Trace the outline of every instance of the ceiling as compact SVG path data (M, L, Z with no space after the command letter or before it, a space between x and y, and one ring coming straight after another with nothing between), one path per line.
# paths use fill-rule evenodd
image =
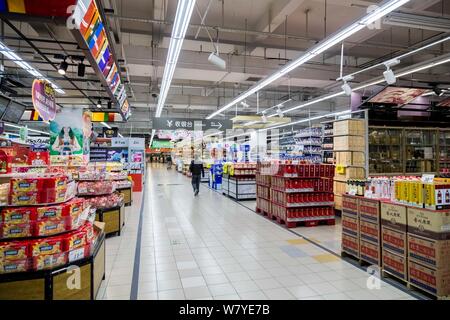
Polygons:
M322 39L365 14L368 7L381 1L333 0L197 0L162 116L203 118L228 102L262 78L275 71ZM101 5L106 9L110 34L126 85L133 114L128 122L118 124L121 134L150 134L168 47L177 4L176 0L100 0ZM77 77L77 59L67 61L71 64L65 78L55 72L60 61L54 54L81 55L76 42L65 25L42 19L21 21L3 18L3 42L15 50L20 56L63 88L67 94L58 96L57 101L62 108L94 108L99 98L106 109L106 95L92 69L88 67L84 78ZM345 41L344 74L352 73L448 35L442 32L383 24L379 30L365 29ZM336 82L340 68L340 46L335 46L318 58L291 72L259 93L259 110L263 110L290 99L282 108L287 108L338 89L342 83ZM3 92L5 86L13 90L11 96L30 105L32 77L4 57ZM437 83L449 88L450 64L418 72L399 82L411 86L432 86ZM399 11L450 19L450 3L446 0L413 0ZM314 115L348 108L349 97L340 97L288 114L293 121L308 114ZM403 60L399 68L406 67L450 52L450 43L446 42ZM255 115L257 100L255 95L246 100L250 108L230 108L225 114L228 119L240 115ZM227 70L221 70L208 62L208 57L216 45L220 55L227 63ZM353 83L366 81L380 76L384 69L375 68L357 77Z

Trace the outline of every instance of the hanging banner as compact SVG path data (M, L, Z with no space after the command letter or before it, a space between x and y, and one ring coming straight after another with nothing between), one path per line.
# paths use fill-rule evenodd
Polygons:
M55 94L54 90L48 81L35 79L32 86L32 100L34 108L39 114L43 121L47 122L55 119L56 113L57 108L55 98Z

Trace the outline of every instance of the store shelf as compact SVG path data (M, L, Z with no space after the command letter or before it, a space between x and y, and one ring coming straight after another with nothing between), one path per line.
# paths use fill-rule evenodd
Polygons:
M287 203L283 204L272 201L276 205L288 208L302 208L315 207L319 207L334 206L334 201L332 202L320 202L300 203Z
M313 217L295 218L286 218L287 222L294 222L311 221L317 221L334 219L337 217L333 215L334 216L327 216Z

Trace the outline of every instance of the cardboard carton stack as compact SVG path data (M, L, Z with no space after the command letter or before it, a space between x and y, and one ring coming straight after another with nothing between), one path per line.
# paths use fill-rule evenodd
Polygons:
M381 202L381 228L382 250L382 267L384 271L404 281L408 281L408 266L407 229L407 207L403 205L386 202Z
M360 255L359 218L360 220L359 214L358 197L349 195L343 195L342 198L342 251L355 257L359 259Z
M408 250L408 272L410 284L438 297L450 296L450 210L442 210L442 211L408 207L407 212L407 216L408 232L407 236Z
M359 215L360 219L359 223L360 235L360 256L361 260L380 266L381 264L381 231L380 208L380 201L375 199L361 198L359 200Z
M342 209L342 197L344 193L346 181L350 179L363 179L366 177L366 173L364 169L365 161L366 140L365 137L365 124L363 119L348 119L335 122L333 127L334 133L334 150L336 158L336 173L334 179L335 183L334 187L335 193L335 199L336 209Z

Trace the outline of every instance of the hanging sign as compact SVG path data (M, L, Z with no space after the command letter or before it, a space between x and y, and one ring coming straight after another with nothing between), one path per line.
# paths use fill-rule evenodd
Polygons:
M48 81L35 79L32 86L32 100L34 108L39 114L43 121L50 121L55 119L56 113L57 108L55 98L55 94L54 90L51 85Z

